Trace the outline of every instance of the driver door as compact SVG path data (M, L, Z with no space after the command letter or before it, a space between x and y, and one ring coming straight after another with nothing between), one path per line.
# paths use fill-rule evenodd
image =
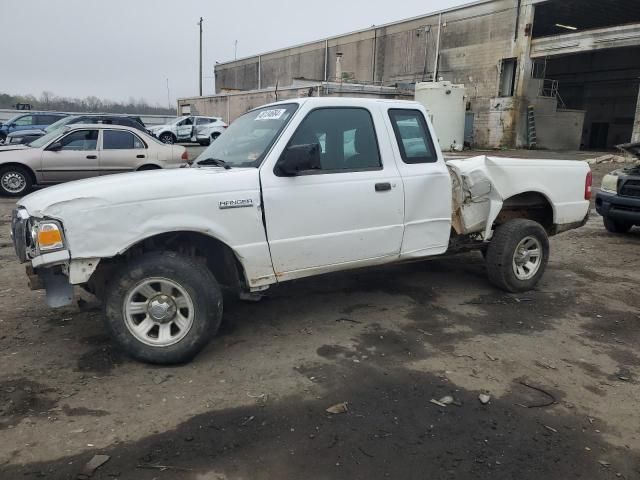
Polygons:
M44 181L48 183L57 183L97 176L100 174L99 165L99 152L97 148L99 135L99 129L84 129L72 131L60 139L48 145L43 151L41 167Z
M298 127L287 147L288 150L303 150L315 144L314 151L320 151L319 168L300 172L294 176L284 176L279 168L263 168L261 172L265 218L273 265L279 280L287 280L335 270L386 262L400 255L404 226L404 196L403 183L387 141L379 143L376 137L386 135L386 126L378 119L376 125L368 109L357 107L345 108L320 108L310 111Z

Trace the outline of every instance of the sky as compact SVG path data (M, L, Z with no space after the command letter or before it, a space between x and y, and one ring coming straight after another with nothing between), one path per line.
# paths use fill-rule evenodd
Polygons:
M0 0L0 34L3 46L0 58L0 92L11 94L33 94L39 97L44 90L60 96L83 97L91 95L118 101L144 98L148 103L175 106L176 98L198 95L198 19L203 16L203 94L214 93L213 69L216 62L234 60L236 39L238 58L411 17L463 4L469 0L324 0L320 2L292 0L233 1L193 0Z

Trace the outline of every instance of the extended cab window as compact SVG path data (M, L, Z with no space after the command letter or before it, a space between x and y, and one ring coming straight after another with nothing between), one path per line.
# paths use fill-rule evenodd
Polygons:
M72 151L79 151L96 150L98 135L98 130L80 130L71 133L63 138L60 142L62 146L61 150Z
M289 143L289 147L318 144L320 152L320 165L322 171L338 173L344 171L380 169L381 165L379 150L372 118L368 110L360 108L321 108L310 112L300 125Z
M140 139L131 133L126 131L110 130L103 130L103 150L115 150L138 149L146 148L143 144Z
M393 109L389 111L389 114L403 162L407 164L433 163L437 161L437 154L425 120L423 114L418 110Z

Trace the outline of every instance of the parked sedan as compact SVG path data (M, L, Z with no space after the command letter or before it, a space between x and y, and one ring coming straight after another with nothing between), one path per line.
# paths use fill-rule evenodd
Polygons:
M139 116L134 116L114 114L83 114L81 115L72 115L63 118L43 129L34 129L22 130L10 133L6 138L5 145L26 144L31 142L42 136L66 125L77 124L108 124L128 126L142 131L146 133L147 129Z
M36 129L41 130L50 125L67 116L69 114L53 112L30 112L17 115L11 118L5 122L0 124L0 144L4 143L8 135L14 132L17 132Z
M47 185L85 178L117 173L166 168L177 168L185 165L189 159L185 147L175 145L166 145L137 129L123 126L98 124L74 124L55 130L27 145L4 146L0 148L0 194L11 196L22 196L29 192L34 185Z

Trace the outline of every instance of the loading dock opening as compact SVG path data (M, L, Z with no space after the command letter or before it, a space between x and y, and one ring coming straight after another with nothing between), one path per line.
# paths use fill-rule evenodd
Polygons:
M566 108L586 111L581 144L584 149L602 150L614 148L618 144L627 143L631 140L640 86L640 47L596 51L550 58L546 62L546 79L557 81L559 99Z

